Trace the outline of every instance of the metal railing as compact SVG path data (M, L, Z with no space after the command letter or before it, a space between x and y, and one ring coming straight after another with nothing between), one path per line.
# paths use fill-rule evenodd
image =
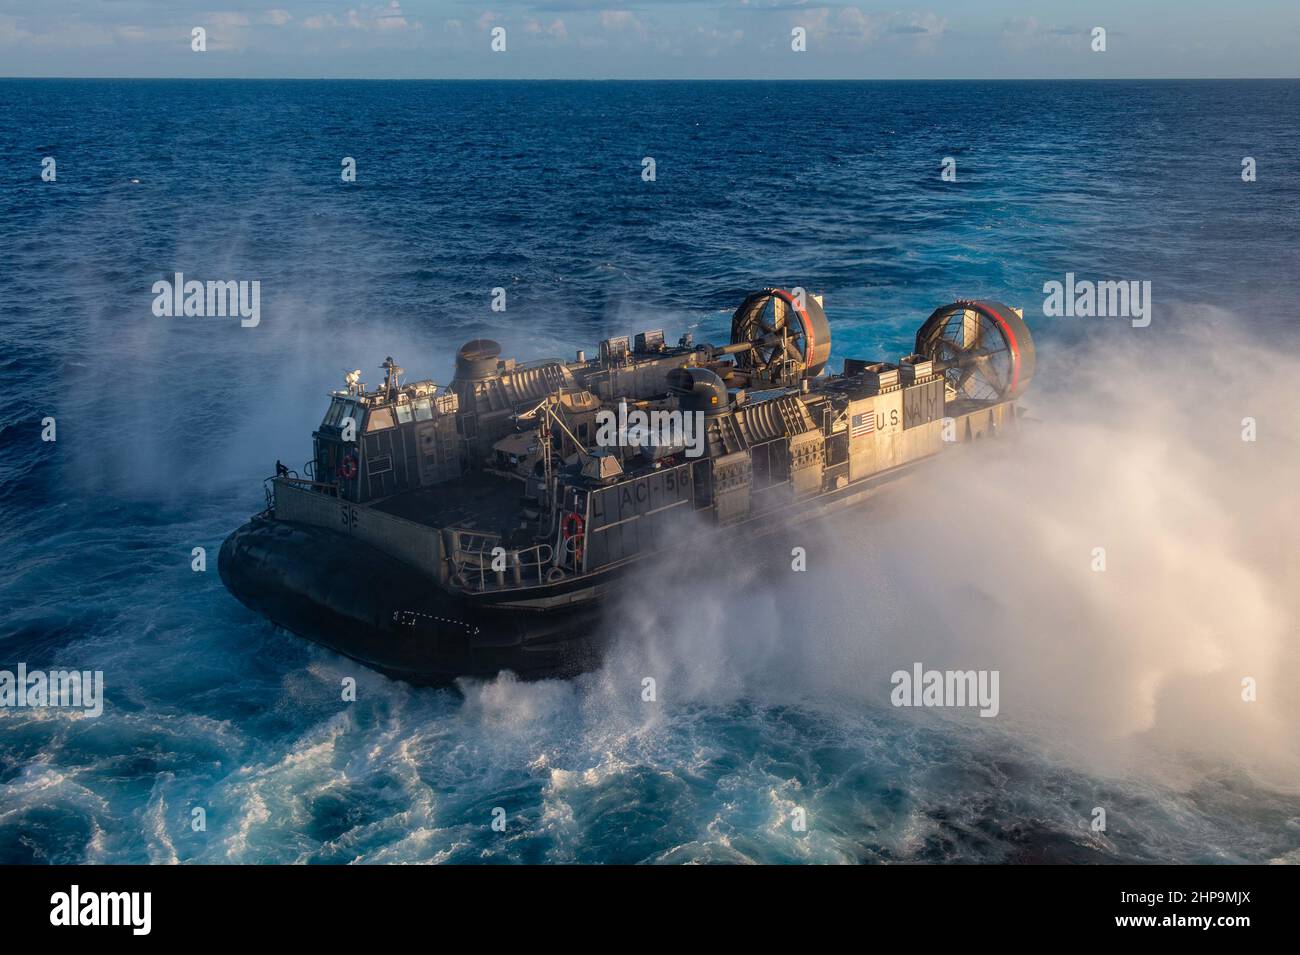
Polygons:
M553 547L544 542L520 549L503 548L499 535L457 530L451 530L450 558L452 572L451 583L455 586L480 592L545 583L554 562Z
M273 515L275 510L275 489L277 482L283 482L289 485L320 492L334 497L338 496L338 486L297 476L296 472L290 470L289 475L277 475L265 478L263 484L266 503L265 515Z

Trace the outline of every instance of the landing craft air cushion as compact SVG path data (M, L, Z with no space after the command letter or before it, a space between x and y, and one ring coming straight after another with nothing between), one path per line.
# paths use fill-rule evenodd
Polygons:
M736 547L777 520L789 526L865 502L878 487L945 449L1012 429L1034 369L1034 345L1019 311L992 301L961 301L939 308L919 327L914 352L895 363L849 358L838 375L826 373L832 339L820 297L771 288L748 295L733 315L729 345L696 345L689 334L670 347L660 331L606 339L593 359L522 361L501 358L498 344L480 338L460 348L451 385L401 381L402 369L387 359L383 384L370 391L355 372L332 394L303 474L282 473L266 480L267 507L224 541L219 562L222 579L239 601L283 627L396 678L427 685L510 670L527 677L572 675L594 665L605 643L600 608L621 579L698 541L723 540ZM666 440L629 440L625 423L637 411L644 420L681 420L683 426Z

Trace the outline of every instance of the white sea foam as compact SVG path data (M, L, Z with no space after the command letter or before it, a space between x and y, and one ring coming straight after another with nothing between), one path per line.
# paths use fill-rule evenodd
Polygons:
M998 727L1083 767L1191 781L1193 760L1212 759L1285 789L1300 788L1300 704L1289 690L1300 676L1293 632L1300 605L1300 565L1290 543L1300 537L1300 503L1286 476L1300 474L1300 401L1288 384L1300 378L1300 359L1234 338L1227 316L1201 308L1158 340L1113 334L1082 341L1066 355L1042 348L1039 373L1026 404L1038 417L1014 440L957 451L887 492L871 508L778 539L775 573L760 575L743 566L744 555L719 549L686 569L667 570L645 591L633 584L616 622L626 639L602 674L606 682L643 674L657 677L662 700L718 704L739 698L874 707L887 699L889 673L918 659L940 667L1001 669L1003 708ZM809 550L808 573L792 573L778 549L792 542ZM1257 702L1243 702L1241 681L1250 676L1260 688ZM1257 418L1258 441L1241 440L1244 417ZM1091 570L1094 547L1106 548L1106 571Z

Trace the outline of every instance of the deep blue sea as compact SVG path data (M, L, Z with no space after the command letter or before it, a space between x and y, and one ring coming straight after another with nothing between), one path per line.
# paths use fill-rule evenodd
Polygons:
M28 710L0 713L0 862L1297 861L1300 795L1204 754L1161 751L1178 769L1158 777L1096 764L1041 734L893 710L879 684L841 664L872 643L873 594L889 590L889 545L865 533L859 559L877 575L818 594L821 606L852 590L854 611L765 629L754 653L747 633L771 618L761 580L685 616L634 606L620 624L631 646L611 665L575 681L520 684L507 677L439 691L396 684L269 625L226 594L215 569L221 539L263 506L262 482L278 457L297 467L310 456L310 434L344 373L394 357L413 375L447 382L456 346L486 335L521 357L570 354L608 335L658 327L719 343L744 292L772 283L823 292L834 330L834 367L846 354L897 358L930 309L962 296L1025 304L1044 367L1064 365L1080 326L1041 320L1042 283L1065 275L1152 280L1162 311L1146 342L1154 350L1180 314L1211 313L1241 336L1294 348L1300 256L1300 82L749 83L371 82L0 80L0 666L104 670L108 705L99 719ZM151 285L173 276L261 281L261 321L155 317ZM663 674L658 705L640 700L643 673ZM1095 805L1109 806L1110 829L1089 829ZM358 677L359 700L341 702L340 680ZM207 572L190 570L196 546L208 548ZM492 288L507 289L507 311L490 310ZM45 416L57 419L57 442L40 440ZM1042 645L1072 639L1065 618ZM943 157L956 159L957 182L941 180ZM341 181L342 158L356 159L356 182ZM807 809L807 832L788 824L794 808ZM55 157L57 180L41 181L43 158ZM506 809L506 832L490 828L494 807ZM1256 182L1240 177L1246 156L1257 160ZM1025 546L1025 574L1041 561Z

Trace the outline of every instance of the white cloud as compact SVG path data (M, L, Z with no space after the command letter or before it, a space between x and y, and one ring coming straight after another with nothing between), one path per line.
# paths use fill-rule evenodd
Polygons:
M896 32L908 35L914 39L917 50L927 52L933 49L938 39L946 33L948 20L930 12L923 14L911 14L905 27L895 27Z
M947 31L948 20L932 12L904 14L900 13L873 13L854 6L827 7L823 6L810 6L783 12L790 27L804 27L807 31L810 45L834 47L860 47L889 36L913 40L917 50L926 51ZM751 9L762 10L767 6L754 3Z
M599 16L600 23L605 29L618 31L628 29L641 33L645 33L645 27L630 10L601 10Z
M373 12L371 18L379 30L397 30L410 28L415 25L408 21L402 12L399 0L390 0L387 6L382 8L370 8Z
M524 32L534 35L544 35L556 39L567 39L567 29L563 19L556 18L550 25L545 25L536 19L532 17L525 19Z
M855 7L844 7L839 10L836 19L836 33L841 34L858 43L869 43L877 37L885 26L886 17L866 13Z
M236 28L249 26L251 21L247 14L239 12L215 12L204 16L198 25L221 28Z
M241 12L224 11L205 14L198 19L196 25L205 27L207 31L207 49L212 52L241 50L246 47L248 38L248 28L252 22L249 16Z
M1009 19L1003 26L1001 34L1002 43L1014 50L1021 51L1041 47L1081 47L1087 42L1088 32L1071 26L1057 27L1044 25L1035 17Z
M330 30L341 27L360 32L392 32L423 29L421 24L407 19L398 0L391 0L387 4L377 5L363 4L359 7L346 9L339 17L332 14L321 14L306 18L303 22L304 28L312 30Z

